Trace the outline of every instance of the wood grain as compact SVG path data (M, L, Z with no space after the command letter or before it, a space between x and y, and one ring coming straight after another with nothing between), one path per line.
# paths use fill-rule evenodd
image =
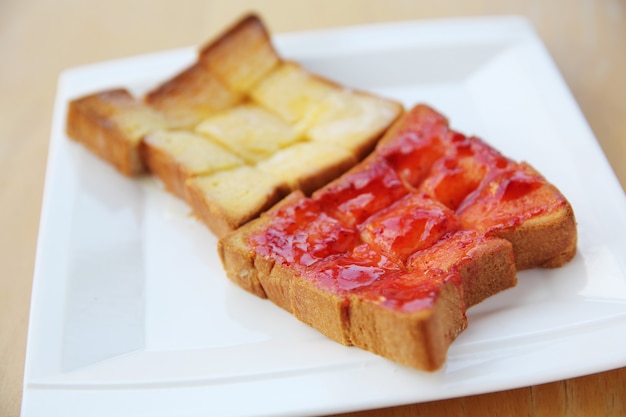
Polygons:
M331 417L392 417L445 416L468 417L499 416L540 417L608 416L613 417L626 415L626 367L617 370L530 387L493 393L397 407L335 415Z
M149 0L113 0L94 2L75 0L2 0L0 4L0 152L0 387L0 416L19 416L31 285L53 103L57 79L63 69L95 62L197 44L212 36L245 11L256 10L262 15L274 33L366 23L457 16L520 14L531 20L551 53L622 184L626 186L626 68L626 4L620 0L509 0L500 2L480 0L446 0L435 2L395 0L326 0L300 1L278 0L191 0L184 2L157 2ZM462 398L347 414L352 417L381 416L549 416L626 415L626 368L532 387Z

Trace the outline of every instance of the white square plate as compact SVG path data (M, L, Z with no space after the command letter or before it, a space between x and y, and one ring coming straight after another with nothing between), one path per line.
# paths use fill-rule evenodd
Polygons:
M502 17L385 24L275 36L274 42L282 55L336 81L399 99L407 106L426 101L449 117L453 127L467 134L477 134L511 158L529 161L563 191L574 207L579 225L579 252L573 261L560 269L523 271L518 286L477 305L469 313L469 327L451 346L446 365L433 375L408 369L361 350L332 342L270 303L238 289L227 280L216 257L216 239L190 215L188 207L161 189L153 179L126 179L66 137L64 127L68 100L100 89L124 86L139 95L180 70L194 59L194 47L68 70L60 78L53 126L33 290L22 417L47 416L274 416L320 415L433 400L525 386L626 366L626 199L591 132L546 51L528 23L521 18Z

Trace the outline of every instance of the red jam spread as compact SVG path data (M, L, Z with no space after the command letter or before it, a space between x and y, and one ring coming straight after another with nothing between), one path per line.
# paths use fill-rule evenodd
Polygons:
M328 215L320 209L319 202L303 198L292 204L283 206L274 216L274 220L266 229L263 234L254 237L255 249L259 255L273 258L283 264L288 265L300 270L322 259L351 250L358 241L357 231L353 228L346 227L338 220Z
M383 281L389 276L403 270L402 264L395 262L383 254L373 249L368 244L360 244L347 253L337 254L321 261L311 267L306 273L311 276L319 283L320 287L332 290L336 293L344 293L369 286L378 281Z
M447 153L433 164L428 176L420 185L420 189L438 200L453 210L456 210L466 197L472 192L478 188L487 172L495 172L506 168L512 163L479 139L472 137L468 138L458 133L451 137Z
M465 136L449 129L446 119L427 106L417 106L383 139L373 154L360 164L310 197L302 195L287 202L279 209L271 212L269 225L251 236L249 243L256 253L293 269L296 274L335 294L355 297L392 309L410 312L432 307L444 283L462 284L457 269L472 257L472 253L486 243L491 232L510 228L534 216L548 212L565 201L555 199L554 188L528 165L510 160L479 139Z
M413 271L392 275L387 280L378 280L370 286L357 292L357 294L361 299L378 304L387 308L404 312L413 312L432 308L436 301L444 284L449 282L457 286L461 286L461 278L456 271L447 272L437 269L415 272Z
M362 165L323 188L314 193L312 197L328 212L348 225L355 226L363 222L369 217L393 203L408 193L408 191L398 176L395 170L382 159L371 158Z
M459 229L460 224L454 213L444 205L424 194L418 193L410 193L389 207L371 216L361 227L361 238L366 242L387 255L402 261L416 251L430 247L438 241L447 233Z
M416 252L406 260L405 264L408 270L417 271L423 271L435 269L440 269L446 271L454 270L467 261L471 261L472 257L476 251L488 243L488 238L474 231L461 230L452 234L441 240L429 248Z
M486 234L512 228L533 217L549 213L567 204L565 198L555 192L555 188L525 163L512 164L506 169L488 172L478 188L466 197L456 212L465 228L477 230Z

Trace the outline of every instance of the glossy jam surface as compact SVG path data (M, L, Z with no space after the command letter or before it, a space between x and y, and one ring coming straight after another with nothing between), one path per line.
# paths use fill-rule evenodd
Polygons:
M459 229L460 224L454 213L444 205L426 195L419 193L410 193L396 203L372 216L362 225L361 237L365 241L390 257L403 261L414 252L431 247L447 233Z
M447 272L437 269L424 271L413 271L389 276L387 280L378 280L372 285L360 291L359 295L362 299L373 302L388 308L404 312L412 312L433 308L443 285L449 282L457 286L461 286L461 279L456 271Z
M448 151L445 155L434 163L427 178L420 185L420 189L446 205L452 210L456 210L467 196L479 187L487 172L493 172L507 168L512 162L503 157L496 151L478 139L472 137L468 138L455 132L450 136Z
M333 290L338 293L345 293L359 289L366 288L379 281L384 281L390 276L403 270L403 266L365 244L359 244L351 251L333 256L319 262L306 272L317 281L321 287Z
M299 270L307 267L318 261L340 253L345 253L353 248L358 240L356 229L343 226L341 222L322 211L318 202L304 198L291 205L287 205L274 214L274 221L265 229L264 233L253 236L252 241L256 250L259 255L272 258L284 265L291 266Z
M551 211L563 201L555 199L554 189L528 165L510 160L479 139L465 136L449 129L446 119L427 106L417 106L382 140L374 153L350 171L309 197L294 198L272 213L270 224L250 237L250 245L258 255L272 259L294 270L301 278L309 280L324 289L343 296L351 296L395 310L409 312L429 308L436 300L444 284L462 285L456 269L471 258L475 250L488 242L489 232L512 227L529 218Z
M361 223L371 216L405 196L409 192L392 167L383 160L378 158L372 158L361 166L349 172L327 186L313 194L313 199L330 214L351 226L355 226Z
M485 177L477 189L466 197L457 210L456 214L467 229L473 229L486 233L511 228L530 218L549 213L567 204L566 200L549 184L542 177L526 164L513 164L506 169L489 172Z

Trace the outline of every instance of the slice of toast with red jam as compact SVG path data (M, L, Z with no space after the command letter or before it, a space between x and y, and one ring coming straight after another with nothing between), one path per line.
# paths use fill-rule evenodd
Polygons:
M296 191L258 218L219 240L219 253L228 277L240 286L261 297L265 297L329 337L346 345L354 345L411 367L430 371L438 369L444 364L449 345L467 325L466 309L503 290L516 285L516 270L538 267L558 267L571 259L576 252L577 234L573 210L563 195L530 166L505 157L478 138L465 136L450 129L446 119L430 107L417 105L394 124L367 158L340 177L308 196Z

